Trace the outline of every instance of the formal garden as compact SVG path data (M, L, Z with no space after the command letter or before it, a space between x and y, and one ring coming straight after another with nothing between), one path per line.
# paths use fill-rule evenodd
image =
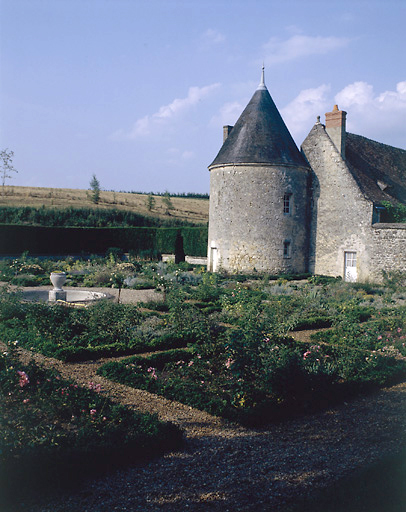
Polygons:
M84 472L94 470L102 460L120 464L156 454L180 445L182 434L175 426L157 421L156 417L140 414L110 402L92 382L85 390L32 363L25 366L19 363L16 353L18 347L69 362L121 356L119 360L111 360L99 368L99 374L111 380L175 400L245 426L265 429L267 424L324 409L360 394L406 380L406 284L404 275L386 275L382 285L346 283L338 279L311 275L289 276L209 274L203 267L183 263L144 261L112 250L104 257L40 259L25 254L16 259L3 259L0 263L0 339L7 345L0 360L1 403L0 475L18 482L34 463L55 476L58 468L81 467ZM159 300L133 304L122 304L117 299L100 301L85 307L24 301L20 291L21 286L49 285L49 273L56 270L67 272L67 286L116 288L151 289L160 291ZM314 331L305 341L297 339L296 332L310 329Z

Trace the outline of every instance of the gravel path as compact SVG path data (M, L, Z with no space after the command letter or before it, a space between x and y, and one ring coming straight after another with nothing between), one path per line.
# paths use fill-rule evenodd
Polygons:
M327 411L258 430L243 428L189 407L143 391L116 384L96 375L97 368L107 360L92 361L78 364L68 364L21 350L21 358L28 359L32 357L46 366L56 367L64 377L71 378L84 385L91 381L101 384L103 391L113 399L143 411L157 413L160 418L177 423L185 432L185 445L183 451L167 454L150 462L114 472L108 476L87 482L77 491L52 497L38 497L34 502L26 503L20 510L39 512L182 511L276 511L317 488L325 486L359 468L388 454L397 453L405 443L406 407L406 382Z

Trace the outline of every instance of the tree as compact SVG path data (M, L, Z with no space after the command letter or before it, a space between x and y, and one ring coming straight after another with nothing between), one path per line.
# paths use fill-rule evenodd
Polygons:
M166 208L166 214L169 215L170 215L170 210L173 210L174 208L173 204L172 203L170 195L168 191L166 191L163 196L162 201Z
M12 160L14 156L14 152L7 149L0 151L0 165L2 181L2 191L3 197L5 194L5 185L6 179L13 177L9 174L12 172L19 172L12 166Z
M92 179L90 182L90 186L92 191L91 199L93 203L98 204L98 203L100 199L100 184L95 174L93 174Z
M151 195L153 194L148 194L146 201L146 204L148 211L154 210L153 209L155 206L155 198Z

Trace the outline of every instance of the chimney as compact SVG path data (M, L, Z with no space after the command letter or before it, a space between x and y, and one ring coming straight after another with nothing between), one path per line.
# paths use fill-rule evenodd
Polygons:
M326 120L326 131L332 141L341 155L344 160L345 158L345 152L346 130L346 112L339 110L337 105L334 105L333 111L325 114Z
M223 126L223 143L225 142L228 137L230 133L233 128L233 126L228 125L224 125L226 126Z

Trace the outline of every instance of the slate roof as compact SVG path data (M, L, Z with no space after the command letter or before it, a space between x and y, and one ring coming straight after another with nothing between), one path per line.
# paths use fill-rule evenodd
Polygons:
M262 85L256 91L245 109L237 121L213 162L209 167L227 164L253 164L294 165L307 168L308 165L303 156L299 151L271 97L266 87Z
M406 151L402 149L380 143L355 134L347 133L345 150L346 158L346 163L357 182L363 194L369 199L375 203L379 203L383 201L389 201L393 203L399 202L406 203Z

